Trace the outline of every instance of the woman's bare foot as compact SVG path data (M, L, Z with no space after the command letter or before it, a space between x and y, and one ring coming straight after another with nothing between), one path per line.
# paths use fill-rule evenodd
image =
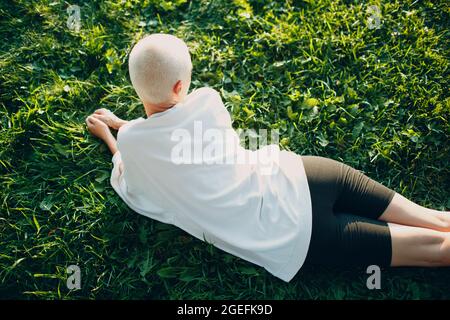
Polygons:
M117 130L123 125L127 123L128 121L121 119L118 117L111 111L105 108L100 108L102 109L98 109L91 115L94 117L100 120L106 124L111 128Z

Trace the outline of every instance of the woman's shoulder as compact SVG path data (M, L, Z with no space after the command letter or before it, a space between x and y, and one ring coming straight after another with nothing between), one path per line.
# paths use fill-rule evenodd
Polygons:
M142 117L140 117L129 121L118 130L117 135L117 141L122 140L127 136L128 136L131 131L132 131L134 127L140 123L141 123L145 122L146 119Z
M187 96L187 100L193 99L206 96L215 96L219 98L220 100L220 95L218 91L213 88L209 87L202 87L200 88L195 89Z

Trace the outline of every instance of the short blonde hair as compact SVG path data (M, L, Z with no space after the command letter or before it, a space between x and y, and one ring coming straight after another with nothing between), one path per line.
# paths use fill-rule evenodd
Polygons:
M129 57L129 72L131 81L136 92L142 101L155 104L168 102L171 96L173 86L180 80L182 81L182 96L186 95L191 81L192 64L191 59L187 45L180 39L172 35L166 34L151 34L140 40L133 48Z

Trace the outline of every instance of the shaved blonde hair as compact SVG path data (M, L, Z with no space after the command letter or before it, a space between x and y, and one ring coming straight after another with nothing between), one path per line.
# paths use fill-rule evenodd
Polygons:
M134 88L140 99L144 102L155 104L170 102L173 92L173 86L181 79L182 85L182 91L179 95L183 98L186 95L190 85L191 80L192 64L191 59L187 45L180 39L172 35L166 34L151 34L140 40L133 48L130 54L129 61L129 72L131 81Z

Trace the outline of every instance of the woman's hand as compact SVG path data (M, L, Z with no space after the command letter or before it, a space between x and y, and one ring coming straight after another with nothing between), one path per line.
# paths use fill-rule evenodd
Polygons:
M93 135L99 138L104 141L111 137L112 135L110 130L107 124L106 124L92 115L91 115L86 118L86 122L89 132Z
M129 121L123 120L118 117L111 111L105 108L100 108L102 109L98 109L91 115L95 118L100 120L110 127L117 130L123 125L127 123Z

